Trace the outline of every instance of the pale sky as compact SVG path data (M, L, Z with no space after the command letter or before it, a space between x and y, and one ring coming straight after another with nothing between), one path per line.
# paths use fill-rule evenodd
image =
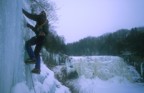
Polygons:
M139 27L144 26L144 0L54 0L58 9L57 12L58 18L57 29L56 29L58 34L65 37L66 44L67 43L74 42L79 40L85 37L90 36L99 36L105 33L112 32L123 28L126 29L130 29L134 27Z

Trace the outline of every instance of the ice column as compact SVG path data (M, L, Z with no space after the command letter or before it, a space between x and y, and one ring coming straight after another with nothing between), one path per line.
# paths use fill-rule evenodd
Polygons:
M10 93L12 86L19 82L23 80L23 65L23 45L22 28L21 30L22 22L22 14L21 10L22 4L22 0L0 0L0 93Z

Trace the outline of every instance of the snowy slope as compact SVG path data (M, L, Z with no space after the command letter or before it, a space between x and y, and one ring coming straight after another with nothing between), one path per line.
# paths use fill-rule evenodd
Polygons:
M68 60L66 64L67 66L67 73L70 73L74 71L77 71L79 77L77 79L69 80L68 79L67 83L73 89L75 93L144 93L144 84L140 83L136 83L137 80L141 78L140 77L136 70L132 67L128 65L124 62L122 58L114 56L91 56L87 57L71 57L69 61Z
M47 68L45 64L44 65L42 61L41 66L41 71L40 75L38 75L30 73L30 72L33 67L32 65L30 66L31 65L26 65L27 69L28 67L28 72L25 73L29 73L30 79L34 79L33 80L25 81L19 83L15 85L12 89L12 93L36 93L34 92L39 93L70 93L69 89L61 84L60 82L55 79L54 74L52 71ZM33 83L31 85L30 84L27 83L31 83L29 82ZM29 87L28 85L30 85Z

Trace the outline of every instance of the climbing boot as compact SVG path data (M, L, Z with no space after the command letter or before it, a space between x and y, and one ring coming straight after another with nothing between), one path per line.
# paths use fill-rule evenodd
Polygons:
M38 69L34 68L31 72L36 74L40 74L40 69Z

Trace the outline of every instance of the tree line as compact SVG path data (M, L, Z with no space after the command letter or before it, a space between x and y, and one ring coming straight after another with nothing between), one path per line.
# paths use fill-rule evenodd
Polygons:
M116 56L123 55L133 55L143 57L144 55L144 46L143 48L144 40L144 28L132 28L131 30L123 29L121 29L117 31L112 33L108 33L98 37L87 37L78 41L78 42L71 43L67 44L66 48L67 50L67 54L69 55L78 56L95 55L112 55Z

